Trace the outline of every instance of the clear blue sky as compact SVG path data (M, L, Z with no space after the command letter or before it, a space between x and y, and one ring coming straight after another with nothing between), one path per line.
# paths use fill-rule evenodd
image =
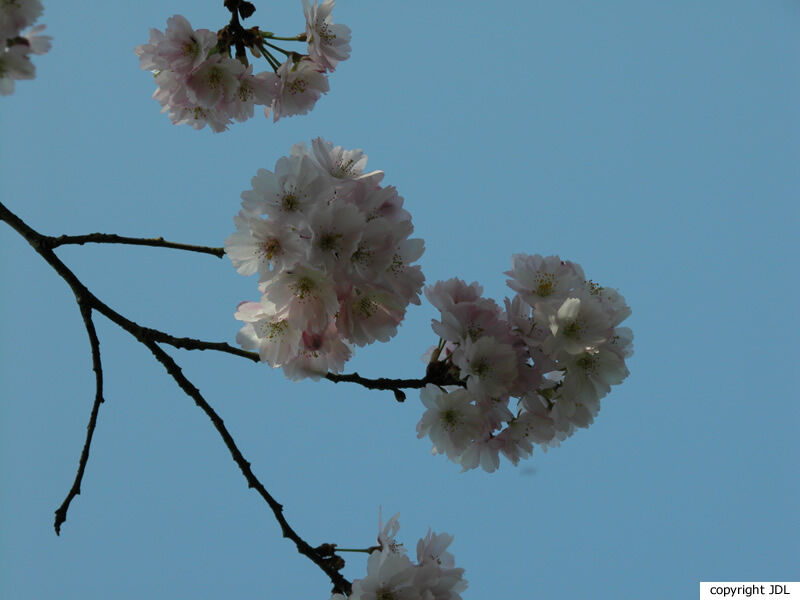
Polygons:
M289 521L310 542L366 547L375 541L378 510L401 513L400 539L412 548L429 527L456 535L451 549L471 584L463 598L695 598L699 581L799 580L800 543L797 360L798 244L800 181L800 5L796 1L422 2L339 1L333 17L353 30L353 55L331 77L331 91L308 116L273 122L259 117L220 135L172 125L152 98L152 77L139 69L133 49L177 12L197 27L217 29L227 22L222 2L146 1L134 3L45 2L44 22L54 39L50 54L34 57L38 76L0 100L0 194L2 201L44 234L105 232L219 246L232 231L240 195L258 168L268 168L295 143L321 135L339 145L362 148L404 197L427 249L421 263L429 283L454 276L481 282L491 297L510 295L503 275L514 252L557 254L581 264L590 278L621 291L634 311L629 323L636 335L630 378L607 397L596 423L553 450L492 474L460 471L414 434L423 407L413 392L402 406L388 393L323 382L290 383L280 373L233 356L168 350L221 415L266 487L283 503ZM0 223L0 453L0 596L7 598L328 598L330 583L282 537L270 512L246 484L211 425L139 343L100 316L96 318L106 376L105 397L84 484L59 538L52 530L52 516L72 482L95 389L86 334L70 289L16 233ZM135 321L176 334L232 343L238 326L231 314L239 300L255 298L255 279L240 277L226 260L161 249L96 246L62 248L58 253L102 300ZM430 328L433 307L412 307L396 339L358 352L346 369L370 376L421 377L420 355L437 340ZM252 24L287 35L303 30L301 2L258 2ZM352 554L343 573L351 579L364 576L365 558Z

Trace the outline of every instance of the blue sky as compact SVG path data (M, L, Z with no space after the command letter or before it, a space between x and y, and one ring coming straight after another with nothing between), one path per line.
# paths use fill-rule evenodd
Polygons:
M429 527L455 535L451 549L471 584L463 598L692 598L700 581L797 581L800 550L796 365L800 172L800 5L793 1L555 2L376 2L339 0L333 18L353 29L352 57L333 73L330 92L309 115L276 123L258 117L219 135L172 125L151 96L154 86L132 51L173 14L184 14L195 27L218 29L228 21L221 2L147 1L135 3L45 3L44 22L54 39L51 53L34 58L38 76L0 100L0 195L4 204L47 234L105 232L219 246L231 232L240 197L258 168L269 168L295 143L321 136L347 148L361 147L399 190L427 247L421 261L428 283L455 276L482 283L489 297L511 295L504 278L513 253L557 254L581 264L590 278L621 291L634 311L628 322L636 334L630 378L606 397L594 426L515 468L506 462L497 473L462 472L414 434L423 407L413 391L401 406L389 394L328 382L289 383L280 372L232 356L167 349L222 417L267 489L285 506L286 517L309 542L365 547L374 543L379 510L401 513L399 539L412 548ZM69 288L16 233L1 225L0 398L0 597L16 598L328 597L329 581L284 539L266 506L248 487L207 419L136 340L98 315L96 319L104 364L106 394L84 482L59 538L52 530L52 516L72 482L95 389L86 333ZM57 253L102 300L131 319L179 335L232 343L238 327L231 314L241 299L256 299L255 279L238 276L229 261L163 249L90 246L61 248ZM433 307L412 307L395 340L359 351L345 369L370 376L415 377L425 372L420 356L436 339L430 328ZM303 30L299 2L259 3L250 24L289 35ZM365 558L351 554L343 574L352 579L365 575Z

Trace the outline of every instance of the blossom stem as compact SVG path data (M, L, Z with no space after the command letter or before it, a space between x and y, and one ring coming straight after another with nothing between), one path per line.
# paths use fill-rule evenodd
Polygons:
M290 56L297 53L291 51L287 51L275 45L270 43L265 40L262 40L262 43L267 46L282 53L287 56Z
M432 363L434 360L437 361L440 359L441 353L445 345L445 340L441 338L437 346L436 355L435 357L432 357Z
M260 47L262 54L267 61L276 73L280 65L280 63L266 48L262 43Z
M300 34L296 36L290 37L276 36L269 32L261 32L263 38L268 39L283 41L294 41L303 42L307 40L306 35L304 34Z

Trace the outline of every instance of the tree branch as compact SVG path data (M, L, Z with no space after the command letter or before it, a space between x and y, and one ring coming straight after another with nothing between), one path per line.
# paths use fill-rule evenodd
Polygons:
M342 563L339 557L327 557L313 548L294 531L283 516L283 507L272 497L250 469L250 464L242 455L220 417L204 399L197 388L184 376L177 364L157 343L158 341L189 349L212 349L239 355L256 360L251 353L242 352L223 343L212 343L186 338L175 338L163 332L143 327L121 315L99 300L55 254L50 244L52 238L38 233L0 202L0 220L5 221L27 241L71 288L79 305L90 339L97 386L96 398L88 428L87 441L84 446L76 479L65 501L56 512L55 531L60 534L60 527L66 519L67 510L71 501L78 493L88 457L90 443L102 397L102 366L100 362L99 343L91 317L91 311L96 310L126 331L148 348L178 384L210 418L246 479L249 487L254 488L269 506L280 526L284 537L291 539L300 553L306 556L321 568L330 578L336 591L349 594L352 585L336 569Z
M138 339L148 339L186 350L212 350L239 356L255 362L261 361L258 353L236 348L224 342L210 342L188 337L177 337L156 329L144 327L126 318L109 307L88 290L54 253L48 251L59 246L69 244L82 244L87 242L108 243L128 243L194 251L217 255L217 251L224 253L224 249L171 243L158 238L149 239L139 238L125 238L111 234L90 234L83 236L46 236L35 231L0 203L0 220L5 221L21 235L54 269L72 288L77 296L88 298L89 305ZM464 385L460 381L432 372L430 366L424 379L365 378L356 373L348 374L327 373L324 378L335 383L346 382L355 383L371 390L390 390L394 392L397 400L401 402L406 398L401 389L420 389L431 383L438 385ZM88 239L96 236L126 240L117 242L105 240Z
M199 391L183 374L180 368L170 356L154 342L149 340L141 342L149 348L157 360L161 363L183 391L194 400L198 407L205 412L217 430L248 483L249 487L255 489L270 507L281 528L283 536L294 542L298 551L320 567L329 577L334 585L334 591L348 595L351 591L351 583L342 576L335 567L336 562L324 558L295 532L285 519L282 505L275 500L253 473L249 463L243 456L221 418L202 396Z
M90 234L70 236L62 235L57 237L47 236L42 236L51 249L64 245L83 245L87 243L120 244L146 246L168 248L213 255L219 258L223 258L225 254L224 248L202 246L169 242L160 237L154 238L138 238L121 236L114 234L92 233Z
M451 365L442 361L434 361L427 366L425 378L419 379L401 379L379 378L373 379L362 377L356 372L349 374L326 373L325 378L334 383L346 382L355 383L371 390L392 390L398 402L402 402L407 398L402 389L420 389L429 384L441 386L452 385L464 386L464 382L459 379L451 370Z
M178 338L156 329L147 328L141 327L143 337L160 343L164 343L180 349L193 350L212 350L230 354L248 359L254 362L259 362L260 358L258 353L245 350L231 346L224 342L209 342L193 338L185 337Z
M383 378L371 379L362 377L356 372L349 374L326 373L325 379L337 383L344 382L355 383L371 390L392 390L398 403L403 402L407 397L401 388L419 389L424 387L429 383L422 379L395 379Z
M99 342L92 318L92 311L83 298L76 297L80 310L90 341L93 368L96 382L96 393L87 428L86 438L79 462L77 473L73 484L61 506L55 512L54 527L57 535L60 535L61 525L66 521L68 509L73 498L80 493L81 483L88 459L92 438L96 426L100 404L104 402L103 391L103 375L100 354Z
M67 511L72 499L80 493L80 486L85 469L102 396L102 368L98 341L92 318L92 310L95 310L129 333L149 349L181 388L210 418L251 488L256 489L269 506L281 527L284 536L292 540L300 553L306 556L321 568L331 579L337 591L349 593L350 583L338 573L341 559L331 554L313 548L295 533L283 516L282 507L268 492L255 476L219 416L205 400L197 389L182 373L177 364L157 343L163 343L177 348L191 350L212 350L239 356L255 362L260 360L258 353L243 350L222 342L210 342L188 337L176 337L159 330L141 326L112 309L93 294L56 255L53 249L62 245L92 243L114 243L163 247L223 256L224 249L171 243L159 238L127 238L110 234L90 234L82 236L48 236L38 233L0 202L0 218L18 232L67 283L75 295L90 339L97 391L87 430L87 435L75 481L62 505L56 511L55 530L60 535L60 527L66 521ZM348 374L326 373L325 378L334 383L355 383L371 390L391 390L399 403L407 398L402 389L420 389L429 384L442 385L464 385L450 370L450 365L437 361L428 365L425 377L420 379L365 378L356 373Z

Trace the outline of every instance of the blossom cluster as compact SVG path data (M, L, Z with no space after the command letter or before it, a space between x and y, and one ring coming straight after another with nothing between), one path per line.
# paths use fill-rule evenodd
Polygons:
M0 5L0 95L9 95L13 93L16 80L33 79L35 75L35 67L30 58L30 54L44 54L49 50L51 37L39 34L46 26L38 25L22 35L22 30L32 25L44 13L40 0L1 0Z
M454 278L425 288L427 299L441 311L441 319L432 321L433 331L440 336L440 344L429 351L429 372L446 373L447 379L460 384L449 386L428 385L420 394L426 410L417 426L418 437L430 436L434 453L443 453L466 470L479 466L490 472L498 468L500 453L514 464L530 455L535 443L544 447L557 445L579 428L588 427L600 410L600 399L629 375L624 359L632 354L632 331L619 325L631 312L623 297L613 289L602 287L585 278L581 266L555 256L513 255L513 267L506 282L517 294L501 308L495 301L482 297L482 287L476 282L469 284ZM517 398L515 413L509 407L511 398Z
M351 595L334 594L330 600L374 600L384 598L411 600L461 600L460 593L467 588L468 582L463 579L464 569L454 567L454 556L447 550L454 537L446 533L436 534L429 530L426 536L417 542L417 563L412 562L402 544L398 543L393 539L399 529L398 515L394 515L379 533L377 547L371 552L367 562L367 577L353 581Z
M265 117L271 113L275 122L282 117L307 113L329 88L327 73L334 70L339 62L349 58L350 29L344 25L333 24L331 16L334 0L326 0L321 4L303 1L306 24L305 33L287 39L307 42L307 54L284 51L266 40L278 38L255 27L245 30L239 25L233 29L225 28L218 33L205 29L193 29L186 17L176 15L168 19L166 32L151 28L149 43L136 46L135 53L139 56L141 69L153 71L157 88L153 95L174 124L188 124L199 130L207 125L215 132L224 131L234 121L244 121L254 116L254 105L264 106ZM273 70L255 73L244 52L245 47L257 58L264 56ZM270 48L283 52L287 58L282 64L270 54ZM232 44L237 50L235 59L230 56Z
M424 277L419 266L412 266L425 250L422 239L408 239L413 230L410 214L403 207L403 200L394 186L381 187L383 171L364 172L367 158L361 150L345 150L317 137L309 149L303 144L294 145L289 156L278 159L273 172L262 168L252 180L252 189L242 193L242 209L234 219L237 231L225 241L225 250L240 275L259 274L260 302L241 302L234 316L245 323L236 338L243 348L258 351L262 360L274 367L282 367L287 376L294 379L306 377L318 378L329 371L340 372L351 355L353 345L363 346L376 340L387 341L395 334L409 303L419 304Z

